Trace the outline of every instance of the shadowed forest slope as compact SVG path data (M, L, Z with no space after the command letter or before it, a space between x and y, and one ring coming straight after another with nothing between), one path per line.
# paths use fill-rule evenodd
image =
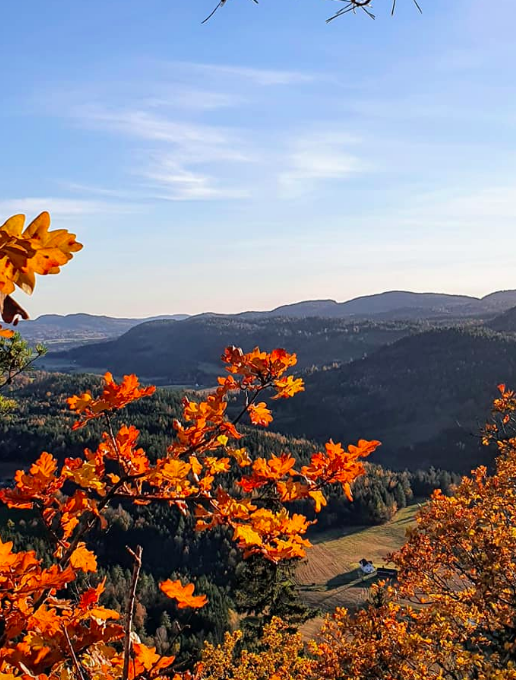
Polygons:
M363 359L340 367L309 372L306 376L306 391L297 398L295 405L286 402L279 404L274 426L284 432L315 439L330 435L337 440L353 441L359 437L380 439L384 446L371 457L373 461L398 468L413 468L436 466L463 472L480 463L489 460L490 455L480 444L478 432L485 419L499 383L505 382L509 385L516 383L516 339L479 329L434 329L404 339L382 348Z

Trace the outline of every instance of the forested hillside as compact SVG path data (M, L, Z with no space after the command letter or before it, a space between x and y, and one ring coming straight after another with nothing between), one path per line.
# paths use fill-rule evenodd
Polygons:
M435 329L408 337L382 348L365 358L340 367L310 371L306 376L306 392L297 397L295 404L283 403L278 405L275 427L281 431L317 439L327 434L337 439L352 440L360 435L378 438L383 442L382 449L371 456L373 461L397 468L424 468L432 465L465 472L478 464L489 460L487 450L479 444L478 431L499 383L516 384L516 339L476 328Z
M516 333L516 306L511 308L493 319L487 324L489 328L495 331L501 332Z
M305 318L301 319L275 319L247 320L235 317L202 316L180 322L158 321L137 326L116 340L82 347L72 350L64 357L78 366L106 368L117 374L132 372L162 384L212 385L219 370L221 348L232 344L240 346L247 351L258 345L266 351L276 347L287 347L298 354L299 367L304 368L347 362L365 356L378 347L393 342L407 335L420 331L426 326L422 323L393 322L377 323L372 321L352 322L336 319Z
M307 390L294 402L279 403L275 428L281 432L320 441L328 434L338 439L352 440L362 436L381 439L384 444L382 451L374 454L374 460L398 469L439 467L464 472L489 458L476 436L498 383L516 383L516 339L474 324L452 327L432 327L424 323L390 322L347 322L335 319L285 319L239 320L232 317L201 317L181 322L155 322L134 328L116 341L79 348L67 354L88 366L96 365L121 374L132 371L162 383L212 386L219 369L220 347L233 341L247 349L259 345L267 349L276 346L290 347L298 353L299 368L306 372Z

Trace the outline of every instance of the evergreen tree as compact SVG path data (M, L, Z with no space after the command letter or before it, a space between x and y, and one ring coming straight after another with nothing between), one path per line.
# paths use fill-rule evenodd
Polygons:
M255 555L239 565L236 574L236 589L235 600L237 612L244 615L242 626L243 635L242 644L249 649L255 647L258 639L262 637L264 627L271 622L274 617L280 617L288 626L290 630L295 631L301 624L317 615L317 611L309 608L301 601L294 577L296 565L293 561L277 564L268 561L261 556Z

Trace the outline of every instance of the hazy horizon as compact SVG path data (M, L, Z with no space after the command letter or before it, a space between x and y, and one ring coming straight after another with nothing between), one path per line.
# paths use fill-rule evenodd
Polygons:
M36 316L32 316L29 321L37 320L41 316L64 316L78 314L86 314L96 316L104 316L121 319L123 318L146 319L153 317L182 315L193 316L204 314L231 315L249 312L263 312L272 311L283 306L300 304L306 302L331 302L342 303L361 298L390 293L410 293L435 295L458 296L464 296L479 300L494 293L503 292L508 292L516 289L509 289L491 290L486 293L479 295L468 295L458 292L405 289L389 289L343 299L329 298L318 298L296 299L269 307L257 308L248 308L236 309L231 311L223 310L205 309L201 311L192 312L184 311L164 311L145 316L113 314L104 314L79 310L63 313L46 311Z

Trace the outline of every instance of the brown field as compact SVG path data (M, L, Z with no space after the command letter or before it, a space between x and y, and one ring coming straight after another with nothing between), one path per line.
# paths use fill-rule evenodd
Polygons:
M414 516L419 506L415 503L399 511L391 521L384 525L369 527L348 527L343 530L332 530L318 536L308 553L308 557L297 570L296 578L300 588L302 597L306 603L324 613L331 611L337 607L356 608L367 599L369 586L375 581L375 576L362 578L357 566L361 558L371 560L376 567L389 565L387 556L401 547L405 541L407 529L415 524ZM306 623L302 628L302 632L307 638L314 635L318 632L322 619L319 617Z

